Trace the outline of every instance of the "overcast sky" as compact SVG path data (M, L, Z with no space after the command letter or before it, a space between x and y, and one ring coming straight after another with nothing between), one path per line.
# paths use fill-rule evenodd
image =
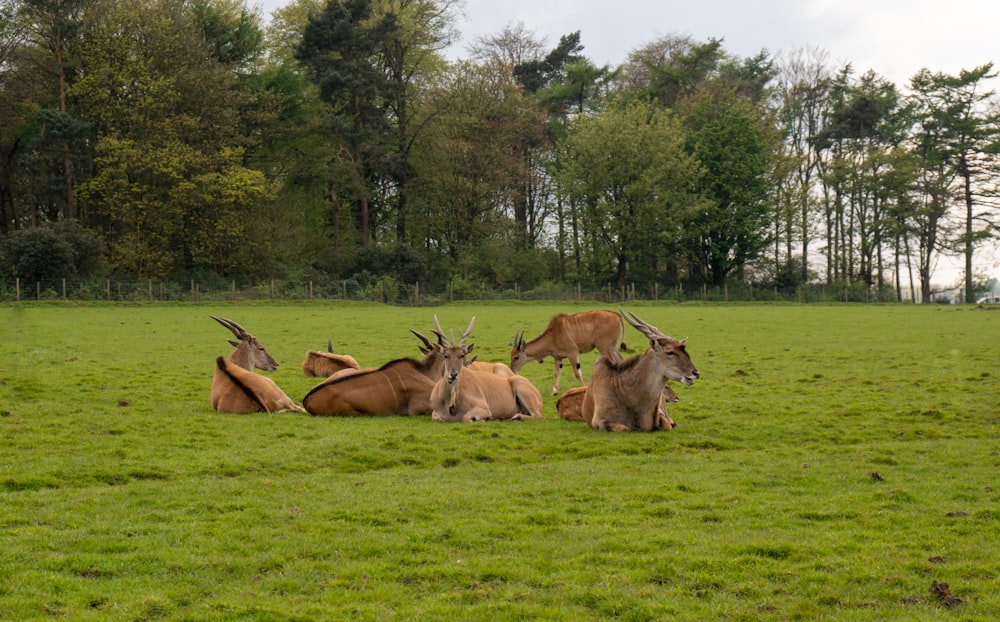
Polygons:
M834 67L851 62L858 77L870 68L907 92L910 79L921 68L952 74L992 62L1000 69L1000 1L994 0L465 0L465 12L456 25L464 37L451 51L452 58L467 58L467 45L479 36L495 34L519 23L545 40L549 50L558 43L560 36L580 30L585 55L597 65L624 63L629 52L666 35L688 35L698 41L722 38L725 50L740 57L750 57L765 49L773 55L814 48L825 51ZM980 256L981 267L1000 275L1000 251L995 244ZM259 4L265 17L291 0L251 0L250 4ZM955 275L945 267L955 262L945 262L938 268L942 274ZM989 85L1000 92L1000 79Z
M518 22L547 42L549 50L558 43L560 36L580 30L585 55L597 65L623 63L630 51L666 35L689 35L699 41L720 37L727 51L741 57L751 56L766 48L772 55L807 48L823 49L836 66L851 62L859 76L870 68L905 90L912 75L922 68L953 74L990 62L1000 62L1000 2L993 0L536 0L465 0L465 16L456 24L464 39L452 50L452 57L467 57L467 44L479 36L495 34ZM290 0L257 0L265 16Z

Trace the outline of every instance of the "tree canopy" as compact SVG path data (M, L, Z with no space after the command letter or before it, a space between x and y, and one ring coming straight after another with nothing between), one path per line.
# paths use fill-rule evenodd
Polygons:
M976 254L996 243L1000 104L989 86L996 75L991 62L951 75L924 68L906 85L893 84L872 71L857 77L850 65L834 66L820 49L737 58L721 40L672 35L637 44L621 66L597 66L587 57L586 32L567 32L552 46L519 23L473 43L468 58L448 59L443 53L455 39L461 3L457 0L293 0L266 22L246 0L14 0L0 7L0 276L38 279L61 273L181 279L201 275L251 282L272 278L315 278L527 288L553 283L624 287L631 283L685 287L746 285L788 290L811 284L837 287L860 299L875 293L932 300L934 267L942 256L964 259L964 295L971 301L983 279Z

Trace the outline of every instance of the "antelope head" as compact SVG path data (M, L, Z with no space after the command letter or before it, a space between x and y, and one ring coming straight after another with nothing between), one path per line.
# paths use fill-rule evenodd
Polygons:
M665 374L669 379L679 381L689 386L700 377L700 373L691 360L686 350L686 339L677 340L664 334L654 326L641 319L633 313L623 311L619 307L619 312L628 323L646 336L650 343L650 350L657 358L663 362Z
M247 370L260 369L267 371L275 371L279 365L260 343L257 339L236 322L220 317L210 316L233 333L237 337L238 341L229 340L229 343L235 347L236 351L229 357L232 362Z
M472 362L466 360L467 355L473 350L475 344L467 344L467 340L474 326L474 315L468 327L461 335L460 341L455 345L454 340L454 331L450 340L445 334L435 314L435 334L438 338L442 354L445 361L444 378L448 384L454 384L458 379L463 368Z

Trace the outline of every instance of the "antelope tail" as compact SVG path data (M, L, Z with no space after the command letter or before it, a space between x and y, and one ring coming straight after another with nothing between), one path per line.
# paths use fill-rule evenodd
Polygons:
M620 334L621 342L620 340L619 350L622 352L628 352L627 346L624 340L625 330L625 323L620 313L618 316L621 331Z

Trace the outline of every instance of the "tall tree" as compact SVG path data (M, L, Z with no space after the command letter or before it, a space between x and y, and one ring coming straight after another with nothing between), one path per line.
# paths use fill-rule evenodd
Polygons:
M395 27L385 29L382 36L376 40L379 66L383 72L386 86L385 109L388 124L387 175L395 201L395 229L397 245L407 241L407 219L410 183L414 174L409 155L414 143L419 140L423 119L436 111L424 111L419 104L427 84L443 71L445 65L442 53L456 36L452 23L454 11L460 6L459 0L378 0L375 6L375 18L384 23L392 23Z
M676 250L681 220L678 216L685 210L700 211L706 207L696 190L702 174L702 168L694 157L686 152L683 130L671 112L637 101L621 107L611 107L594 116L578 118L566 140L566 155L563 168L559 173L563 187L583 206L582 236L590 245L587 262L596 277L610 276L619 287L624 286L634 271L648 276L673 263L672 252Z
M684 225L686 248L694 268L706 282L721 287L729 275L766 251L770 240L769 226L772 221L769 197L773 156L777 139L772 130L773 124L759 108L740 97L722 82L702 89L697 94L686 98L680 106L689 150L706 171L701 181L706 198L711 204L710 208L699 207L686 210Z
M387 85L385 75L376 62L376 52L380 41L397 27L395 16L389 15L373 23L372 0L329 0L322 12L316 15L311 15L295 54L319 90L321 99L330 106L330 130L337 145L337 161L330 163L329 196L333 211L337 214L345 203L356 205L360 228L360 244L363 249L368 247L372 234L373 198L377 193L378 168L384 163L384 140L387 124L385 112ZM338 174L345 169L351 171L349 176ZM334 247L339 246L341 240L334 238Z
M254 209L269 198L263 176L243 169L238 113L242 100L228 69L214 60L204 38L183 8L168 0L94 0L84 18L85 45L81 49L81 72L70 92L94 127L95 174L78 186L79 196L96 217L92 221L106 233L113 262L119 269L143 277L162 277L178 271L207 267L231 275L251 265L235 250L220 264L236 237L246 250L260 240L260 229L255 237L246 230ZM218 192L220 176L229 179L226 192Z
M22 0L21 9L31 28L37 66L52 77L56 91L54 109L45 105L40 112L39 135L35 138L36 154L51 153L59 161L60 175L51 175L51 180L61 183L62 209L52 209L48 215L50 221L60 217L71 219L78 217L74 185L75 162L81 158L77 150L85 143L86 125L69 110L68 93L78 66L78 60L74 58L73 45L81 26L81 15L90 0Z
M965 256L965 302L974 302L976 293L973 258L976 247L992 235L993 223L988 213L976 209L986 196L996 197L995 183L991 181L994 175L1000 141L1000 116L986 105L995 93L985 88L985 83L996 76L991 62L970 70L962 70L955 76L923 70L913 77L911 84L918 102L924 152L931 154L930 165L934 167L947 164L947 175L954 175L953 196L963 207L962 232L955 245Z
M810 246L818 234L814 220L819 200L816 195L822 170L822 159L812 138L821 132L829 93L830 73L825 52L817 50L798 50L784 59L779 81L779 95L778 120L784 135L782 148L790 166L788 175L783 178L777 204L777 213L785 213L784 225L776 227L777 239L784 239L785 260L790 266L793 262L793 245L797 239L800 264L797 283L807 283L809 276ZM782 260L776 253L776 265Z

